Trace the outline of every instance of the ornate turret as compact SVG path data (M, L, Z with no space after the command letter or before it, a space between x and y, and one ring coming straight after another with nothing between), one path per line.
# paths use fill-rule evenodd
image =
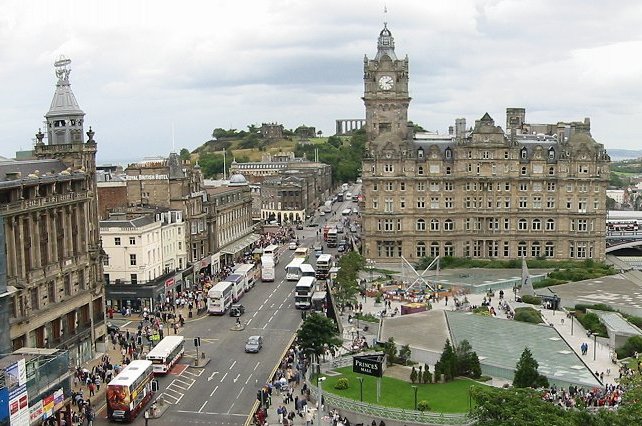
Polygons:
M55 73L58 79L55 92L51 104L50 108L45 117L47 122L48 145L71 144L78 144L83 143L83 119L85 114L80 108L70 86L69 77L71 70L69 66L71 60L61 56L54 64L56 69Z

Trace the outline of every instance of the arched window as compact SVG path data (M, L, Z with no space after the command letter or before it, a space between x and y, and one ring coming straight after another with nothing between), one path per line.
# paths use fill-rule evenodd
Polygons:
M424 152L422 148L420 148L417 150L417 154L418 158L423 158L424 156Z
M521 175L526 175L527 173L527 168L526 166L522 166L521 169Z
M520 241L518 244L518 257L521 258L526 256L526 246L527 246L525 241Z
M426 250L425 243L420 241L416 245L416 257L418 258L425 257L426 255Z
M536 241L531 244L531 256L535 258L540 257L541 251L541 247L539 242Z
M532 224L532 230L536 231L540 231L541 229L541 220L539 219L533 219Z
M447 175L451 175L451 167L446 167L445 170L445 174Z
M454 223L452 219L446 219L444 223L444 230L447 231L453 231L454 229Z
M417 174L419 175L423 175L424 174L424 170L423 166L418 166L417 170Z
M433 231L439 231L440 226L439 225L439 220L435 219L431 219L430 224L430 230Z
M449 146L445 151L445 158L447 159L451 159L452 157L452 150Z
M555 220L551 218L548 218L546 222L546 231L554 231L555 229Z
M430 248L430 257L435 258L440 255L440 247L439 242L432 242Z
M554 256L554 252L555 246L553 242L549 241L545 243L545 256L548 258L553 258Z
M519 219L518 224L518 230L523 231L528 229L528 223L526 219Z
M548 151L548 159L550 160L554 160L555 158L555 149L552 147L550 147Z
M444 256L454 257L454 248L452 242L448 241L444 243Z
M527 155L528 153L526 148L522 148L520 152L520 155L521 159L527 159Z
M426 223L424 219L418 219L416 222L416 230L419 231L425 231L426 229Z

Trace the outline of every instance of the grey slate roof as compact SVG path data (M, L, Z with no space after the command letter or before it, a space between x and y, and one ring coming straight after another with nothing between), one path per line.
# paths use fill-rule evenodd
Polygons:
M39 175L41 177L45 174L57 174L67 169L64 163L58 160L53 159L39 160L30 160L18 161L10 159L0 159L0 182L8 181L7 174L11 173L20 172L22 178L27 178L29 174L39 171Z

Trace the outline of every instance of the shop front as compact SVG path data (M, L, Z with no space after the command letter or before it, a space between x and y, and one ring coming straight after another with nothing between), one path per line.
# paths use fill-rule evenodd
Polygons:
M252 233L241 238L225 246L220 249L221 263L224 265L234 264L235 260L239 257L244 256L247 252L248 256L252 254L252 250L257 241L259 240L260 236Z
M105 287L106 298L108 310L110 309L126 315L128 307L131 313L140 312L145 308L151 311L155 310L159 303L162 303L165 295L165 284L166 278L149 283L141 284L110 284Z

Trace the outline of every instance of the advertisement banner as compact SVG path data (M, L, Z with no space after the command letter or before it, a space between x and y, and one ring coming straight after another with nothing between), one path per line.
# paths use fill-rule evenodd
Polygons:
M39 400L37 403L30 407L30 422L33 423L37 421L42 417L43 413L43 401Z
M57 411L64 406L64 392L62 388L60 388L54 392L54 410Z
M26 387L26 364L23 358L16 363L8 367L5 371L6 384L9 391L9 410L10 424L13 426L29 426L30 420L29 404L28 395Z
M54 414L54 396L53 394L44 398L43 403L43 410L44 412L42 417L46 419Z

